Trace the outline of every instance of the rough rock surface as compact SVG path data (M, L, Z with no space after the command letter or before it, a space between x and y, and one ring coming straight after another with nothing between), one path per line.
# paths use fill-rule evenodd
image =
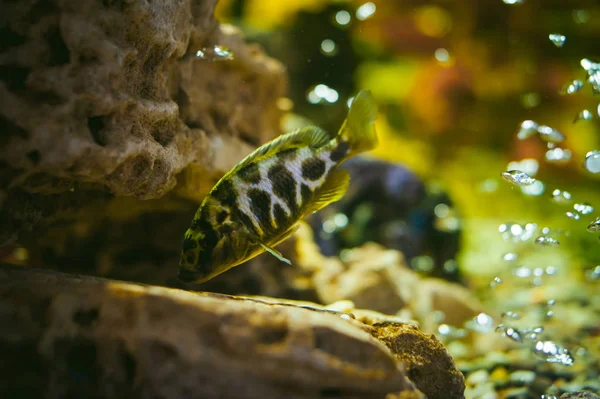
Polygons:
M199 294L171 289L130 284L90 277L79 277L9 266L0 267L0 397L94 397L303 398L341 397L346 398L384 398L387 394L414 391L414 385L404 377L401 363L392 356L388 348L360 327L361 323L331 314L288 305L280 306L256 300L213 294ZM395 340L395 352L402 352L400 340ZM416 399L419 394L393 396Z
M375 323L372 332L374 337L385 343L392 351L398 360L404 364L409 378L414 382L418 389L430 399L457 399L464 398L465 383L463 375L457 368L444 346L431 334L424 334L416 327L410 324L390 323Z
M396 314L400 312L405 316L418 320L423 331L433 332L441 321L461 328L464 323L485 309L468 289L460 285L433 278L424 278L406 266L402 254L394 250L388 250L376 244L369 243L348 252L343 261L335 257L323 257L312 239L312 233L307 229L300 229L297 235L298 266L306 273L310 273L313 285L321 303L330 303L345 299L352 301L357 308L368 309L387 314ZM445 314L443 320L438 320L441 313Z
M216 0L148 1L143 0L83 2L72 0L3 2L3 15L0 19L0 130L0 218L3 229L0 244L13 241L15 233L64 210L70 212L90 203L89 196L78 192L96 188L96 197L103 197L103 187L113 194L145 199L161 197L175 186L178 174L193 162L195 166L179 178L181 185L177 193L196 199L204 194L214 180L254 147L279 134L279 112L274 101L285 93L285 75L281 65L265 56L259 48L245 44L240 34L229 26L220 26L212 16ZM224 45L233 51L235 59L231 61L211 62L195 57L197 49L213 45Z
M561 395L560 399L600 399L600 396L590 392L582 391L583 392L564 393L566 394Z

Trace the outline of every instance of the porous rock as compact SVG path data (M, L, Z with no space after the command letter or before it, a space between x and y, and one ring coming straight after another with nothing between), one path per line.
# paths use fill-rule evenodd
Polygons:
M433 278L424 278L406 266L402 253L384 248L377 244L369 243L349 251L344 257L343 261L335 257L326 257L321 254L308 229L302 228L297 233L298 264L301 269L312 274L312 283L321 302L330 303L345 299L350 300L359 308L373 310L386 314L401 314L418 320L423 331L434 332L440 321L459 327L479 313L484 311L484 307L469 290L459 284ZM437 319L440 312L444 314L444 320Z
M560 399L600 399L600 396L597 395L593 393L585 391L582 391L578 392L566 393L560 396Z
M457 369L455 364L443 345L431 334L424 334L415 325L388 322L373 324L371 332L374 337L385 343L391 350L396 358L405 365L407 374L421 392L429 399L459 399L464 398L465 383L463 374Z
M387 347L358 326L358 322L345 320L336 315L287 305L281 306L254 299L130 284L115 281L0 265L0 397L90 397L287 398L318 398L327 397L362 398L385 398L387 394L414 390L412 383L406 379L400 362L392 356Z
M279 134L279 112L274 101L285 93L286 82L282 66L264 55L259 48L245 44L239 32L228 26L218 25L213 15L216 0L148 1L140 0L83 2L75 0L2 2L0 61L0 201L4 242L15 241L14 233L46 219L39 208L56 200L39 194L65 194L70 200L70 212L90 203L76 191L94 189L101 198L105 189L111 194L147 199L161 197L175 186L178 174L192 163L191 176L181 175L179 194L196 199L202 197L218 177L257 145ZM236 58L230 61L212 62L194 56L200 48L220 44L231 49ZM53 207L46 205L46 214Z

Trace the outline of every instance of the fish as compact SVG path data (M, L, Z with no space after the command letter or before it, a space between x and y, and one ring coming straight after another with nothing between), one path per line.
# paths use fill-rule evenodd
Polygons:
M178 274L180 280L187 283L202 283L265 252L269 253L285 263L290 263L275 247L294 233L303 218L342 198L349 186L349 173L339 167L345 160L364 152L374 149L378 144L375 122L377 115L377 107L370 91L360 91L353 100L346 118L337 134L331 134L316 126L308 126L280 136L256 149L222 177L203 200L184 236Z

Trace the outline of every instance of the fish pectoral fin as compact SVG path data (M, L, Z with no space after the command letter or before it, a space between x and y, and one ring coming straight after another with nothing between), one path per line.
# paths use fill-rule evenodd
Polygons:
M268 252L279 260L290 265L291 265L291 261L284 257L280 252L275 249L264 244L260 243L260 246L267 252Z
M315 193L312 201L307 211L307 215L316 212L331 203L337 201L342 198L348 189L350 178L349 173L345 170L337 169L332 172L323 185Z

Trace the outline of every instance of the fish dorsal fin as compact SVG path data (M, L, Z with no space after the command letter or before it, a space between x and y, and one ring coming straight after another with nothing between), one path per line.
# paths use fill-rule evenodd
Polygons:
M258 161L263 158L266 158L278 152L287 148L295 148L307 146L314 148L318 148L331 141L334 137L324 130L315 126L308 126L303 128L287 133L270 142L265 144L257 149L246 157L236 166L235 170L238 170L250 163Z
M349 174L346 170L336 169L328 176L325 182L315 193L306 213L307 215L316 212L331 203L337 201L342 198L348 189L350 178Z
M279 260L290 265L291 265L291 261L286 258L278 251L272 247L266 245L261 243L260 245L265 251L269 253L275 257Z

